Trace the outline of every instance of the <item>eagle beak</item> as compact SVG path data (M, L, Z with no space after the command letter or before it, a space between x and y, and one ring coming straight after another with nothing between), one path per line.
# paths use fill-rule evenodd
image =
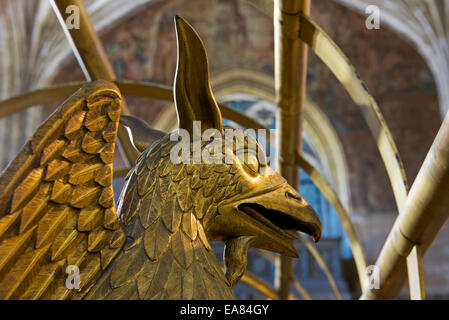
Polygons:
M321 238L322 226L318 215L314 210L290 185L284 183L279 185L229 203L222 205L219 209L219 214L208 229L208 233L216 240L228 241L233 238L245 236L251 236L251 247L263 249L298 258L298 254L291 241L296 239L295 234L297 230L309 234L316 242Z

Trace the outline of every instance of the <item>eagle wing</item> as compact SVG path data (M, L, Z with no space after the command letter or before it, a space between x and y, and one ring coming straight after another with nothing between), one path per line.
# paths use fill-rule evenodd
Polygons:
M43 123L0 177L0 295L0 299L76 299L84 296L120 250L127 238L117 219L112 183L113 171L112 165L121 107L121 94L113 83L101 80L86 85L71 96ZM79 288L75 285L66 285L69 270L79 274Z

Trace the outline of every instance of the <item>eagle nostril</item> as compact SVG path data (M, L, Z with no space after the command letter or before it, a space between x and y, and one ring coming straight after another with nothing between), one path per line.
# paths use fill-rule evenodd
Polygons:
M291 192L286 191L285 193L286 197L295 199L296 200L300 202L303 200L302 197L299 196L291 193Z

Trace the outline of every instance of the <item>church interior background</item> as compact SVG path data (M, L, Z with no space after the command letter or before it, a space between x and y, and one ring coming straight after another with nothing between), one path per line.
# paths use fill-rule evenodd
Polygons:
M276 129L276 111L274 87L274 51L273 20L254 4L244 0L123 0L85 0L87 8L118 78L172 85L176 60L176 42L172 19L175 14L180 14L190 22L202 37L209 57L212 88L217 99L259 121L272 129ZM449 63L449 16L442 11L432 11L439 1L353 0L313 0L311 15L342 49L353 63L381 108L401 154L410 184L414 180L449 107ZM362 240L369 264L374 264L398 213L389 180L375 143L361 113L327 67L312 53L308 60L307 83L307 100L304 112L303 154L321 172L336 191L351 217ZM0 100L49 85L85 79L47 0L0 0ZM305 172L300 172L301 195L317 210L323 221L323 239L316 245L332 275L336 289L332 287L326 274L303 244L297 243L300 256L294 265L294 274L313 299L357 299L361 294L352 252L347 237L334 209ZM58 104L36 106L0 120L0 168L4 169L26 140ZM423 267L427 299L449 299L449 233L446 225L424 258ZM125 97L131 112L158 129L168 131L176 128L176 114L172 103L155 99ZM253 250L250 254L248 269L274 287L275 269L272 256ZM368 2L379 5L381 12L381 29L368 30L365 25L366 16L364 10ZM260 294L241 282L236 289L236 297L244 299L263 298ZM124 157L118 152L114 161L115 167L126 167ZM114 188L118 193L123 183L123 178L115 178ZM304 298L293 283L292 292L296 298ZM408 298L406 285L400 298ZM224 250L220 244L214 244L215 251Z

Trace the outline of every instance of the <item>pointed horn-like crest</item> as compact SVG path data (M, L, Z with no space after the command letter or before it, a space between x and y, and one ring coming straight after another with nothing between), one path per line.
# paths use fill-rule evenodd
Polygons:
M187 130L193 134L193 121L201 121L201 126L202 130L213 128L223 131L222 117L218 106L212 92L209 80L209 72L207 56L203 43L195 31L183 18L176 16L175 18L176 32L178 44L177 59L177 66L174 87L174 97L178 118L178 123L179 127Z

